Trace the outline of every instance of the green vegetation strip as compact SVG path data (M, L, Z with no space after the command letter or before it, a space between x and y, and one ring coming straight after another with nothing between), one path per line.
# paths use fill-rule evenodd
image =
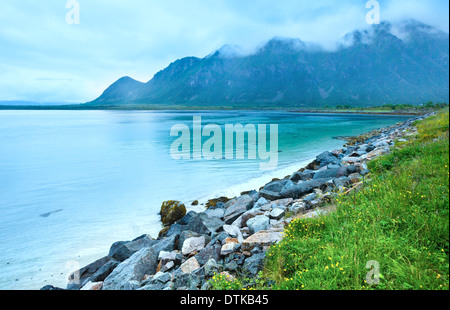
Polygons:
M258 280L252 283L245 279L230 281L219 275L211 283L215 289L332 290L449 290L449 114L447 109L435 116L418 123L419 135L410 137L408 142L398 143L392 153L370 162L369 167L371 171L370 179L360 191L335 197L336 211L328 215L311 219L296 219L285 229L284 238L279 244L272 246L266 255L266 265ZM374 276L373 262L379 263L379 284L373 283Z

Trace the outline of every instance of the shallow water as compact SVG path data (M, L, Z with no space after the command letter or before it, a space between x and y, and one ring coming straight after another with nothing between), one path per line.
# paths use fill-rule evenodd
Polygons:
M47 284L64 287L68 273L107 254L111 243L120 240L130 240L145 233L156 236L161 228L157 213L164 200L181 200L188 206L194 200L204 201L219 195L231 196L245 190L257 189L275 177L283 177L301 168L321 152L342 147L343 142L332 137L354 135L402 121L407 117L397 116L325 114L304 114L280 112L218 111L202 112L92 111L0 111L0 289L38 289ZM170 137L170 128L176 124L185 124L192 127L193 115L202 116L203 124L278 124L279 156L278 168L273 171L260 171L260 160L173 160L169 148L176 137Z

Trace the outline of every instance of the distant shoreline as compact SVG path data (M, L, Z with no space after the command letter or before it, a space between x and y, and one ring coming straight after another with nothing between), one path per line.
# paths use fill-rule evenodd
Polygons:
M48 106L14 106L0 105L0 111L9 110L14 110L19 111L23 110L34 111L99 111L218 111L222 110L227 111L275 111L295 113L320 114L346 114L369 115L390 115L413 116L417 116L426 114L431 112L429 110L417 111L378 111L364 110L360 111L344 110L309 109L277 108L279 107L253 109L246 107L239 108L233 107L191 107L169 106L159 106L145 107L141 106L137 107L115 106L98 106L70 105Z

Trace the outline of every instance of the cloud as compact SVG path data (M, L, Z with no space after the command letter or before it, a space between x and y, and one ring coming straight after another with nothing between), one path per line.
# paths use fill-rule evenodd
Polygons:
M0 100L19 100L84 102L94 99L109 85L122 76L130 76L145 83L157 72L175 60L187 56L205 57L226 44L239 47L240 53L252 51L262 43L276 36L294 38L316 43L327 48L334 48L337 40L353 30L368 27L365 21L366 12L365 1L343 0L339 1L319 0L312 2L293 0L189 0L132 0L124 1L96 0L80 0L80 25L70 25L66 23L67 9L63 0L20 0L3 0L0 5L0 68ZM424 1L410 0L380 0L382 19L396 21L404 19L416 19L448 32L448 2L439 0Z

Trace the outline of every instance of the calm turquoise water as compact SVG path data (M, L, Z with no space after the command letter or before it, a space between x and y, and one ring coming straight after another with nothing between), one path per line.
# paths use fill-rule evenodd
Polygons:
M156 236L161 228L157 214L163 201L171 199L181 200L188 205L195 199L202 201L220 195L232 195L244 190L257 189L275 177L283 177L304 166L320 152L341 147L343 142L331 138L335 136L354 135L402 121L405 117L391 116L343 115L316 115L279 112L245 112L239 111L187 112L93 111L0 111L0 289L38 289L47 284L65 286L67 274L78 266L83 266L107 254L111 243L120 240L129 240L146 233ZM176 124L185 124L192 127L193 115L202 116L203 124L278 124L279 136L279 162L277 171L260 172L258 160L173 160L170 154L170 147L175 138L170 136L170 128ZM45 217L40 215L57 210L62 210Z

